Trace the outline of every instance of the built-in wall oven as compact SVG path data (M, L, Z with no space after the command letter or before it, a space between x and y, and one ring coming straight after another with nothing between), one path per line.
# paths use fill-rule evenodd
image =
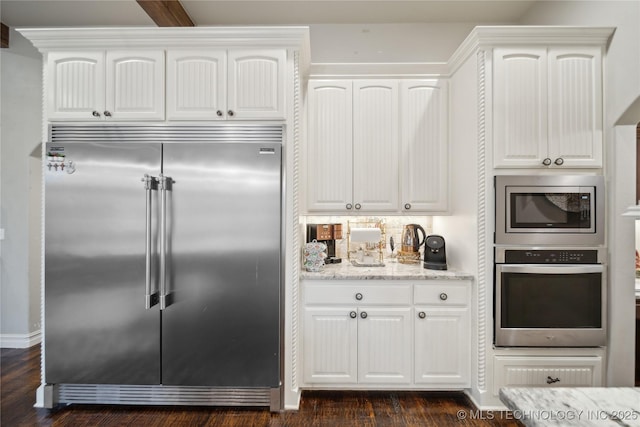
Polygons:
M606 345L606 269L604 248L548 248L496 247L495 282L495 345L507 347L527 346L536 347L592 347Z

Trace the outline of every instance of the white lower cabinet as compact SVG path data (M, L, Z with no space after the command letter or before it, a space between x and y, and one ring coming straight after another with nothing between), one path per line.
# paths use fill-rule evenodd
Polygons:
M419 285L404 281L321 280L315 281L302 281L304 300L303 323L303 382L306 387L369 388L429 389L462 389L470 386L471 347L469 310L470 302L470 282L464 280L428 281Z
M532 386L549 387L590 387L603 385L602 364L603 357L599 355L586 356L494 356L494 395L498 396L500 387L528 387Z

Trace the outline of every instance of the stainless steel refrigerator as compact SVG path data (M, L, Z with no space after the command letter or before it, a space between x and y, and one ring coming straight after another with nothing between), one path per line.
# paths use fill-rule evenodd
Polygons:
M222 405L266 405L279 410L281 389L281 305L282 126L65 126L52 126L45 161L45 303L44 366L48 405L75 403Z

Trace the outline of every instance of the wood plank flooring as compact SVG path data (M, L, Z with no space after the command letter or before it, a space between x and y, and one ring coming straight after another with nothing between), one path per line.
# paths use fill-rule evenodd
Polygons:
M142 427L159 426L193 427L198 426L251 427L330 427L459 426L521 426L509 413L490 412L479 415L464 393L444 392L338 391L307 391L303 393L299 411L289 411L273 414L262 408L165 407L88 405L74 405L53 411L33 408L36 388L40 385L40 346L35 346L29 349L2 349L0 364L0 427L43 426L138 426Z

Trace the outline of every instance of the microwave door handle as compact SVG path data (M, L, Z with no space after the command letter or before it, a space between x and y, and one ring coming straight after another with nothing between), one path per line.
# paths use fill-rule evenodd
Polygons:
M604 266L600 264L560 264L551 266L547 264L546 265L538 264L497 264L497 271L504 273L522 273L545 274L568 274L591 273L604 273Z

